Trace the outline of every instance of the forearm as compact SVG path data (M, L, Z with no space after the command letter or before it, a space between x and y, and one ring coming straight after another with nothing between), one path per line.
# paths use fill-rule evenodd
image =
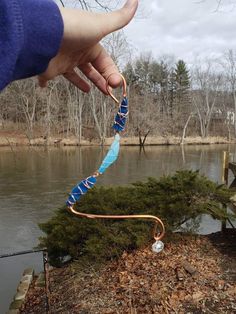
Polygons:
M56 4L50 0L0 0L0 91L10 82L17 79L28 77L44 72L46 69L50 60L57 54L60 46L63 34L63 23L60 12Z

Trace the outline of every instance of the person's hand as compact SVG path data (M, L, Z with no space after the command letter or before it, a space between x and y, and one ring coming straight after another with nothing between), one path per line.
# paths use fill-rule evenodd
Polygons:
M138 6L138 0L128 0L123 8L114 12L100 14L74 9L60 8L64 24L64 33L61 47L58 53L50 62L46 71L39 76L39 83L41 87L47 86L47 81L52 79L61 74L80 89L85 92L89 92L91 86L77 74L75 70L76 67L104 93L106 94L106 80L112 74L118 74L112 75L109 79L109 85L113 87L119 86L121 80L118 69L106 51L98 42L108 34L122 28L130 22L134 15Z

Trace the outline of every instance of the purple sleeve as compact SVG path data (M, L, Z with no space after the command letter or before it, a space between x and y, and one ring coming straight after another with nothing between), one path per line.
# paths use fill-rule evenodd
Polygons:
M58 52L61 42L63 34L63 23L59 8L53 1L49 0L0 0L0 91L9 83L14 80L28 77L39 74L45 71L49 62Z

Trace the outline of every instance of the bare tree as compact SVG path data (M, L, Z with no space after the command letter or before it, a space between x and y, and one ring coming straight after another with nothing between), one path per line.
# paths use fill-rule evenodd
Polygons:
M25 118L25 120L27 128L26 134L30 142L33 139L34 135L34 125L35 121L36 107L38 103L38 98L39 100L37 89L37 84L35 80L31 79L31 80L18 81L14 83L14 86L16 94L18 95L17 99L19 100L18 105Z
M217 99L218 94L222 81L222 74L214 72L214 66L212 61L208 60L205 63L196 67L195 68L192 75L192 95L193 103L197 112L200 124L201 136L206 138L209 134L209 129Z
M234 135L236 138L236 118L235 120L236 114L236 53L232 50L228 50L228 51L225 55L224 61L223 62L223 66L225 70L227 79L229 83L230 89L230 93L231 91L234 107Z
M102 43L105 48L113 60L120 70L124 67L124 65L131 61L132 50L125 36L123 31L120 31L113 33L106 37L104 39Z
M214 4L214 12L217 12L224 8L224 6L225 2L226 2L226 6L229 6L230 4L230 9L227 10L230 11L235 8L235 4L236 4L234 0L229 2L225 1L226 0L215 0L213 6ZM209 2L211 1L208 0L201 0L197 1L198 4L202 3L210 1Z
M180 144L182 145L184 144L184 140L186 135L186 131L188 126L191 119L194 115L195 114L191 113L190 114L184 126L181 140Z
M231 137L236 130L235 122L236 108L236 58L231 50L224 59L224 67L219 70L219 64L214 61L202 61L200 65L194 68L191 76L190 103L183 107L184 101L179 97L178 107L174 110L171 80L176 78L171 76L174 63L163 58L155 59L150 55L143 55L134 61L127 64L124 73L128 83L128 96L130 105L127 136L136 136L140 141L140 145L144 145L147 136L164 136L179 135L184 140L188 128L188 134L194 135L200 130L202 137L206 137L209 133ZM48 89L41 90L36 87L36 82L32 79L16 82L7 87L5 91L0 95L0 116L2 128L25 130L30 139L39 134L47 138L57 135L61 137L75 135L80 143L83 138L93 139L98 138L102 144L107 137L114 135L111 131L112 117L116 114L117 106L93 86L89 96L84 94L71 84L62 78L58 78L54 81L49 83ZM123 48L123 37L118 34L109 40L110 52L114 52L114 58L121 66L126 58ZM122 92L120 88L115 93L116 97L120 100ZM197 118L192 120L192 115Z
M57 2L64 6L68 6L79 7L84 10L95 10L93 9L107 11L115 9L121 2L120 0L112 0L114 1L106 0L57 0Z
M67 108L67 117L66 122L67 120L66 132L68 137L70 133L73 133L78 139L79 145L81 142L82 138L83 118L83 114L86 97L86 94L84 94L78 90L79 89L66 81L64 81L65 90L66 92L66 96L64 100ZM66 130L63 127L64 131Z
M102 145L103 145L107 136L108 126L108 124L110 120L114 106L107 106L107 101L105 97L99 92L94 88L92 88L90 92L89 105L90 106L98 133L101 144Z

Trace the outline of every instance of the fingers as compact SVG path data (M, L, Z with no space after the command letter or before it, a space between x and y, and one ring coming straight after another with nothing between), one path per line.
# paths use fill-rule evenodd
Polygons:
M88 93L90 90L90 85L78 75L74 70L71 71L64 74L63 75L64 77L81 90L86 93Z
M106 82L109 77L109 85L112 87L118 87L121 82L118 70L110 56L107 53L98 43L104 36L123 27L131 21L138 7L138 0L127 0L123 8L117 11L101 14L70 9L61 9L64 25L64 33L62 45L58 54L49 65L47 69L39 78L39 85L44 88L47 84L47 81L61 74L72 83L84 92L89 92L90 88L89 84L80 77L74 70L69 70L77 65L80 69L103 93L107 94L106 87Z
M84 92L87 93L90 91L90 85L77 74L75 70L73 70L62 75L74 85ZM50 79L54 79L52 78L49 79L41 75L38 77L39 86L42 88L47 87L47 84Z
M92 61L92 64L96 71L101 74L105 81L107 81L109 77L109 84L110 86L115 88L119 86L120 86L122 80L121 79L118 68L115 64L112 59L103 47L98 44L100 51L96 58Z
M106 81L104 77L89 63L87 64L86 64L79 66L79 68L86 77L97 87L105 94L107 94L106 87Z
M38 82L40 87L42 88L47 87L47 81L44 77L43 79L43 76L38 76Z
M90 60L82 63L78 67L88 79L92 81L94 85L100 89L103 93L107 95L106 83L109 78L109 85L115 88L121 85L122 80L117 67L109 55L103 47L99 44L97 44L89 51L85 57L85 60Z
M83 62L77 66L85 76L99 89L105 94L108 95L107 90L106 83L109 78L109 86L115 88L121 85L122 80L120 76L119 71L117 67L110 56L100 44L96 44L84 57ZM49 68L49 69L38 77L40 87L47 87L47 82L55 77L59 74L63 74L64 77L77 87L84 92L88 93L90 90L90 85L83 79L79 75L75 70L67 70L60 73ZM63 62L63 57L60 61ZM70 62L68 63L71 68ZM74 58L73 61L74 64Z
M108 95L107 88L107 81L109 78L109 86L116 87L120 86L121 80L121 78L118 71L113 70L109 71L102 75L90 64L86 64L79 67L79 68L84 75L101 91L106 95Z

